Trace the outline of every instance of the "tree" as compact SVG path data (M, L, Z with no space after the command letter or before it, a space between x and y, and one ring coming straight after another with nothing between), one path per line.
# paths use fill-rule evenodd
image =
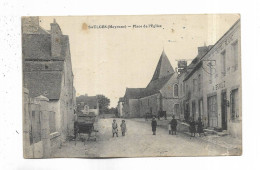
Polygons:
M103 95L97 95L99 106L99 110L100 114L104 114L109 113L109 109L108 108L110 104L110 99L106 97Z

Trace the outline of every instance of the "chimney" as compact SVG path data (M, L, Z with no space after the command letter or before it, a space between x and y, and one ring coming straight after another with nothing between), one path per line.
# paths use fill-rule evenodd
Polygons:
M208 46L201 46L203 47L198 47L198 56L201 57L205 55L209 50Z
M22 33L25 34L37 34L39 27L39 17L22 17Z
M55 18L52 24L51 22L51 53L52 57L60 57L61 53L61 39L62 33L60 28L58 24L57 25Z

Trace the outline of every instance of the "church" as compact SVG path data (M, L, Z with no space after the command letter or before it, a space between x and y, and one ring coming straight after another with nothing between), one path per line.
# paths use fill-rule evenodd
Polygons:
M146 114L149 114L151 116L158 116L158 112L166 112L167 117L179 114L178 87L178 73L174 71L174 70L168 58L163 50L152 78L151 80L145 88L127 88L123 99L123 110L125 114L125 117L145 117Z

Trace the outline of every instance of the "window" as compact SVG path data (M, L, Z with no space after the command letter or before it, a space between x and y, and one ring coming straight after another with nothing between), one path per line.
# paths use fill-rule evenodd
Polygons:
M174 86L174 96L178 96L178 85L176 83Z
M236 42L232 44L232 54L234 58L234 71L236 71L238 67L238 43L236 40Z
M56 132L56 128L55 117L55 112L50 112L49 119L49 120L50 133L52 133Z
M222 76L225 76L226 74L226 51L223 51L221 54L221 60L222 64L221 62L222 66L221 64L221 70Z
M150 103L149 102L149 98L148 101L148 107Z
M199 73L198 78L198 91L201 91L201 75Z
M238 97L239 99L238 93L238 89L233 90L231 91L231 95L230 98L231 96L230 102L231 100L231 119L234 120L239 118L239 101Z

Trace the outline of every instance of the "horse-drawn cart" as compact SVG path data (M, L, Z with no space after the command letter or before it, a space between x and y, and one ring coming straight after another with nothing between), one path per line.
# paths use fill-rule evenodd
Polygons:
M94 124L96 120L96 116L95 115L79 114L78 117L78 121L76 131L77 129L77 134L75 142L75 146L77 140L80 140L85 143L84 144L85 146L86 141L88 141L92 140L96 141L98 131L94 128Z

